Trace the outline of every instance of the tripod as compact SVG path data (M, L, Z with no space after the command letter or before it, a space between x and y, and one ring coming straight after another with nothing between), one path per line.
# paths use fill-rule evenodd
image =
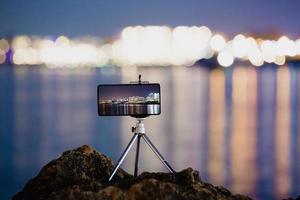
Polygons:
M137 122L135 127L132 127L132 131L134 134L129 143L122 154L110 177L109 176L109 181L111 181L117 171L135 142L137 139L137 144L135 161L134 176L135 177L137 177L138 173L139 152L140 144L140 139L143 138L146 143L155 154L165 166L171 173L176 173L160 153L158 150L150 140L147 136L145 132L144 119L142 118L137 118Z

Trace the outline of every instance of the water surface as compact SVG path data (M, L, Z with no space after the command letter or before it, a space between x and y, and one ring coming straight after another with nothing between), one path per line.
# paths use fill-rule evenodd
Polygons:
M97 117L97 84L127 83L137 80L138 74L142 73L142 79L161 84L161 115L149 117L145 121L147 134L176 171L190 166L199 170L202 179L217 185L224 185L234 192L247 194L260 199L276 199L300 194L299 130L300 92L300 73L298 64L289 64L289 66L277 67L269 64L259 68L247 66L236 66L232 68L210 70L202 66L186 67L142 68L128 68L108 67L96 69L89 68L71 69L51 69L35 67L23 67L1 66L0 71L0 199L8 199L21 188L29 179L37 174L42 166L61 155L63 151L87 144L108 155L116 161L132 136L131 129L136 119L128 117ZM167 171L146 145L142 143L140 171ZM122 166L129 172L133 172L134 148Z

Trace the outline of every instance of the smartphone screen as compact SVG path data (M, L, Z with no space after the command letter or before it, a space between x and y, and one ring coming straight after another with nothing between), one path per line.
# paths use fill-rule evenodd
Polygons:
M159 115L161 112L160 86L157 82L152 84L128 84L106 85L98 85L97 91L98 97L98 116L133 116L135 117L153 115Z

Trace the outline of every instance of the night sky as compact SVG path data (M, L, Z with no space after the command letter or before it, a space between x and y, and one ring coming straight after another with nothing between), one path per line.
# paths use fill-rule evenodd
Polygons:
M149 93L159 93L160 91L160 86L157 84L148 84L142 85L134 84L132 85L107 85L99 87L99 96L100 100L117 99L124 97L134 96L138 96L147 97Z
M285 34L293 38L300 37L300 0L228 0L224 1L216 0L163 0L153 0L149 1L141 0L63 0L0 0L0 37L18 34L41 35L51 35L55 36L63 34L72 37L88 35L99 36L116 36L123 27L130 25L167 25L171 26L184 25L206 25L214 31L222 32L231 37L236 33L267 32L274 31Z

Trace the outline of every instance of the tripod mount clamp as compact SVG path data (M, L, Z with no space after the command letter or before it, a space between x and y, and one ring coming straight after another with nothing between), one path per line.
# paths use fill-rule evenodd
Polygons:
M138 119L137 118L137 122L135 127L132 127L132 132L138 134L145 134L145 127L143 121L145 120L142 118Z
M150 82L146 81L141 81L141 74L139 74L138 81L130 81L130 84L147 84Z

